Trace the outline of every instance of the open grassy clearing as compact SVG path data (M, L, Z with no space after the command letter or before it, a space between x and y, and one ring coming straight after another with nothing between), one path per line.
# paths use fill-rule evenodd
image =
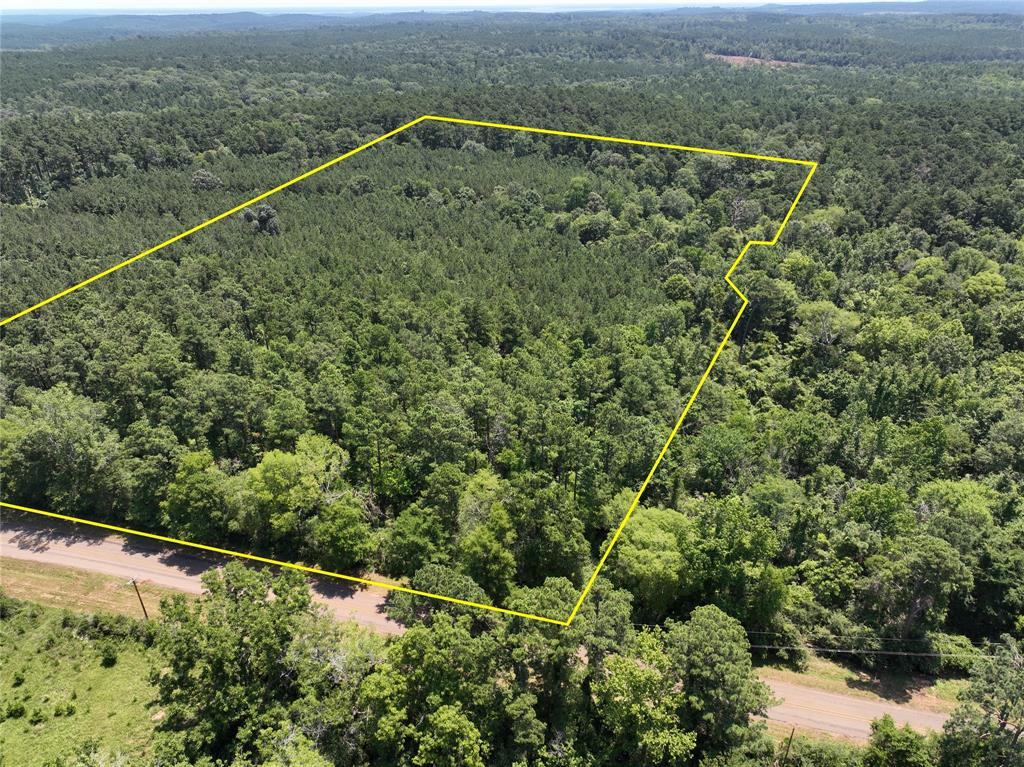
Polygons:
M153 706L154 692L148 681L152 662L144 643L122 636L125 630L132 631L131 624L114 618L103 622L74 616L68 612L12 600L3 595L0 640L0 765L48 765L87 748L114 759L119 753L145 756L151 743L154 724L161 716Z

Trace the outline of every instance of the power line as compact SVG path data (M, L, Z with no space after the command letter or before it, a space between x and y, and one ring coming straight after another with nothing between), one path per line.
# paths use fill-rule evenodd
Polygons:
M750 649L789 650L800 650L821 653L835 653L842 654L950 658L993 659L999 657L991 654L971 653L913 652L906 651L840 648L827 648L808 645L785 645L749 644ZM845 638L897 642L927 642L932 641L927 639L902 639L894 637L862 637L855 635L824 634L817 636L840 639ZM781 632L745 630L747 634L762 635L788 636ZM1008 646L1004 643L996 642L988 642L984 644L975 644L971 645L976 647L993 646ZM659 624L632 623L635 627L658 628Z
M751 649L798 650L804 650L823 653L861 654L922 657L950 658L994 659L998 657L994 655L956 653L907 652L903 651L856 649L846 649L826 648L810 646L797 646L793 645L787 646L759 644L750 644Z
M851 639L865 641L916 643L930 643L935 640L927 638L876 637L869 635L839 634L820 634L813 631L813 637L818 638ZM755 635L788 636L792 635L782 632L746 630L746 633ZM967 639L969 643L976 647L995 646L1005 646L1005 643L984 641L977 642Z

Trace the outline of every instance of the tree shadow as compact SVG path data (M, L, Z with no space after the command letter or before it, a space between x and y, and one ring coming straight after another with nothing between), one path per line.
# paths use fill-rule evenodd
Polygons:
M869 673L853 668L858 677L846 680L847 687L854 689L870 692L882 698L895 703L908 703L912 701L915 695L931 685L934 680L922 675L899 672L881 672Z
M366 586L356 584L339 579L313 575L307 575L312 590L321 597L345 599L350 598L359 591L366 590Z
M104 532L77 524L49 518L37 517L28 513L4 509L3 514L2 529L7 533L13 532L9 543L20 549L35 552L46 552L51 546L61 543L100 545L107 536Z
M190 548L186 545L168 543L127 534L119 534L85 525L48 518L14 510L4 510L1 526L5 534L5 546L13 546L26 551L42 553L57 545L99 545L117 534L119 547L124 554L156 559L162 564L189 576L198 576L237 560L251 567L266 567L266 565L212 552ZM324 600L347 600L369 589L366 585L335 578L306 573L306 578L315 595ZM387 614L385 603L383 599L375 607L375 612L390 622L394 621ZM364 603L362 609L369 606Z
M160 563L179 570L188 575L195 576L222 565L229 561L227 557L210 552L190 549L184 546L128 537L122 546L123 551L130 554L156 558Z
M346 618L344 612L346 607L351 608L353 612L366 611L369 606L365 600L359 600L359 605L354 601L347 605L343 601L353 599L356 595L371 591L369 586L326 576L307 574L307 578L315 597L325 600L324 605L330 609L329 604L342 609L337 616L343 620L352 618ZM375 621L376 629L387 634L401 633L406 625L388 612L389 596L395 592L389 591L387 595L372 607L374 613L380 617L380 621ZM340 603L333 600L342 600ZM358 622L360 618L354 618Z
M119 534L82 524L34 515L26 512L3 509L2 529L10 536L6 544L22 550L37 553L45 552L55 545L100 545L113 535ZM223 564L227 558L215 554L189 550L182 547L128 535L121 535L121 549L128 554L157 558L160 562L190 575L196 575Z

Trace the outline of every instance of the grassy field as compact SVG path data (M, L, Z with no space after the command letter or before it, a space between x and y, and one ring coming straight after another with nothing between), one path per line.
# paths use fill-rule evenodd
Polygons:
M57 757L69 757L85 748L104 755L114 765L118 754L146 755L155 723L161 716L154 704L154 691L148 682L151 664L150 652L140 641L112 636L89 639L82 636L84 618L58 610L3 598L3 619L0 623L0 763L6 767L56 764ZM101 627L90 629L90 633L112 633Z
M800 673L784 667L765 665L757 669L761 679L772 679L837 693L910 705L919 709L947 713L955 707L958 693L967 684L965 679L938 679L921 675L892 673L870 673L853 669L825 658L811 656L806 669Z
M51 564L43 566L33 562L5 557L0 559L0 586L8 595L17 599L32 601L47 606L65 608L85 613L107 612L141 618L143 613L133 586L124 579ZM139 587L151 618L159 613L159 599L179 592L142 582Z

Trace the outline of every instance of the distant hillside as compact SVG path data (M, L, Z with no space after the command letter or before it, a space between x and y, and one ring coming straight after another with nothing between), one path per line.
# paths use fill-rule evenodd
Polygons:
M159 36L191 33L244 31L261 29L276 30L291 30L345 22L349 17L302 14L283 14L271 15L248 12L228 13L179 14L169 15L127 14L72 17L40 15L7 15L0 31L0 46L4 49L23 49L87 43L105 39L139 36Z
M2 15L3 23L0 27L0 50L19 50L81 44L127 37L266 30L283 31L342 25L352 25L414 19L418 22L434 21L476 23L514 16L523 18L536 17L537 13L517 12L510 7L508 11L441 13L376 13L365 11L340 14L226 12L218 13L142 14L91 15L10 13ZM954 14L1022 14L1022 4L1003 0L925 0L921 2L878 2L802 5L773 4L751 5L747 8L689 7L659 11L667 15L729 15L749 11L796 15ZM600 18L618 16L625 11L595 11L570 14L574 17ZM555 19L569 15L565 13L546 14Z

